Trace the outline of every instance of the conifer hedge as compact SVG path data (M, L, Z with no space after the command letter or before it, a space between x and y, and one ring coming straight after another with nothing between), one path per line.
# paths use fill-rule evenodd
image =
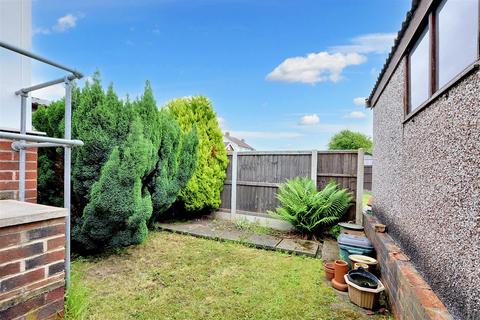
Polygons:
M193 175L197 161L198 137L195 125L182 132L179 125L169 110L158 110L150 84L147 82L143 96L133 101L119 99L111 85L105 92L97 72L91 84L86 84L83 89L74 88L73 100L72 133L75 138L83 140L85 145L79 148L75 148L72 165L73 201L73 211L77 212L72 235L77 249L83 251L98 251L140 243L146 238L148 231L147 226L153 224L172 204ZM61 164L63 160L63 150L42 148L39 155L39 193L42 203L59 205L62 198L63 179ZM50 136L63 137L63 126L64 100L53 102L48 108L43 107L34 113L33 122L37 130L46 131Z
M152 203L150 194L143 189L142 179L148 172L150 163L154 157L155 152L152 142L144 136L143 127L138 117L132 124L127 139L122 143L114 148L105 164L102 168L99 180L93 184L90 197L91 199L85 208L81 219L74 231L74 239L82 245L81 249L88 251L97 251L107 248L113 248L137 244L144 241L148 233L147 224L152 214Z
M196 126L199 142L197 157L197 163L195 171L192 177L185 188L180 192L179 199L188 211L196 211L218 209L220 205L220 194L223 188L228 162L227 154L223 142L223 135L219 126L211 101L205 97L200 96L185 98L179 98L168 103L167 107L176 119L184 133Z

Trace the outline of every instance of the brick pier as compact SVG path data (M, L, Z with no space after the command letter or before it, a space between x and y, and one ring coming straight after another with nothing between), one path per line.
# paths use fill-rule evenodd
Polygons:
M0 319L54 319L59 318L63 315L64 299L64 270L65 248L65 221L66 209L8 200L0 200Z

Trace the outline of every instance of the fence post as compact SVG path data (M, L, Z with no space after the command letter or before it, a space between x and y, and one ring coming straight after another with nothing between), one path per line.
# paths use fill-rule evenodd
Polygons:
M313 181L315 185L316 188L317 186L317 168L318 158L318 154L317 150L312 150L311 161L311 178Z
M363 224L363 215L362 210L364 179L364 151L362 148L358 149L357 166L357 175L356 180L357 178L356 199L356 224L364 225Z
M237 170L238 160L238 153L237 151L233 151L232 158L232 169L231 190L231 213L232 219L236 212L236 206L237 186L237 176L238 168Z

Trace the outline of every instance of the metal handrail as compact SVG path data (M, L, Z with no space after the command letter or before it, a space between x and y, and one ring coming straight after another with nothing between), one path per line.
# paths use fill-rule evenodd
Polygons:
M22 140L36 142L54 143L62 145L71 146L82 146L84 145L83 141L79 140L67 140L65 139L48 137L35 135L22 134L7 132L0 131L0 138L8 139L13 140Z
M76 79L76 76L72 75L69 76L65 77L64 77L46 82L36 85L24 88L21 89L15 92L16 95L25 95L29 93L30 92L38 90L44 88L54 85L58 84L63 83L67 80L71 81Z
M20 54L29 57L33 59L50 65L71 73L78 79L83 78L83 74L76 70L72 68L70 68L41 56L28 51L18 47L14 46L2 41L0 41L0 47L2 47L9 50Z
M0 41L0 47L28 57L71 73L72 74L64 77L18 90L14 93L20 96L21 100L21 108L20 133L2 132L0 129L0 138L4 138L14 140L12 144L12 149L19 152L19 201L25 201L25 184L26 162L26 149L30 147L64 147L64 206L67 210L66 222L65 269L65 279L67 290L70 286L70 254L71 208L71 147L84 145L81 140L71 140L72 87L72 81L83 77L82 73L74 69L70 68L28 51ZM30 92L61 83L65 83L65 126L64 139L31 135L26 135L26 121L27 99ZM27 143L27 141L33 142L35 143Z

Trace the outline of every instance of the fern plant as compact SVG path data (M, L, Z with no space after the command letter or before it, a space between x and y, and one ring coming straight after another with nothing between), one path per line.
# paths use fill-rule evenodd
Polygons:
M297 177L286 182L280 186L277 197L280 202L281 206L273 212L269 210L269 214L289 222L299 231L310 236L320 233L340 220L352 203L353 198L347 189L340 189L334 181L329 182L324 189L318 192L313 181L309 178Z

